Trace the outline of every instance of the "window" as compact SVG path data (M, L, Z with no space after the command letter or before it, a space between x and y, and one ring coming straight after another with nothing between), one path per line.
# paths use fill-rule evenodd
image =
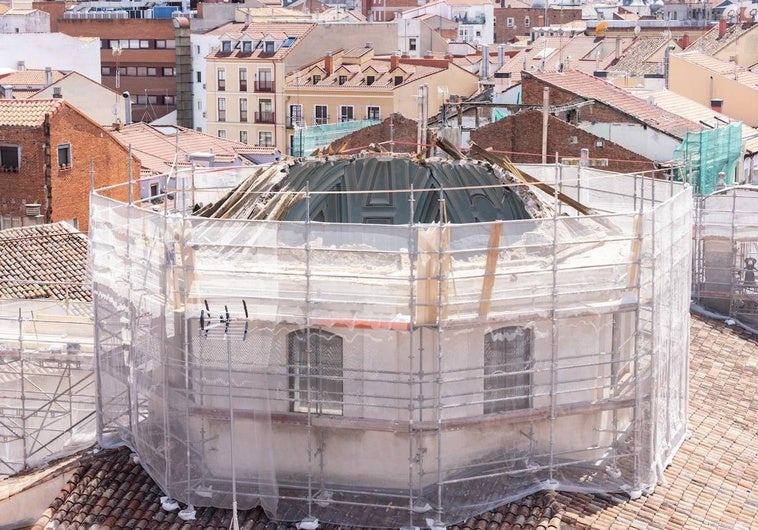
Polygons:
M252 53L253 49L253 42L251 41L243 41L242 44L242 52L248 54Z
M338 77L338 83L339 85L343 85L345 84L347 80L347 76L345 75L341 75L339 76Z
M158 75L158 71L156 67L148 67L147 70L147 75L150 76L156 76Z
M527 328L514 326L501 328L486 334L484 342L484 414L525 409L531 407L531 331Z
M217 103L217 107L218 121L222 122L226 120L226 98L218 98Z
M530 26L530 17L526 16L525 18L524 16L524 26L525 28L529 28Z
M273 81L273 75L271 69L262 69L258 71L256 83L255 90L259 92L274 92Z
M343 411L343 341L341 337L322 330L312 329L300 330L288 334L287 342L291 411L296 412L306 412L341 415Z
M380 120L380 107L376 106L370 106L368 107L367 108L367 119L372 120Z
M149 49L150 47L150 41L148 40L140 40L139 43L139 48L142 49Z
M162 75L165 77L174 77L175 75L175 68L173 67L163 67L162 70Z
M129 76L136 76L137 74L137 67L135 66L127 66L126 69L126 75Z
M515 26L515 21L513 17L507 17L506 22L506 26L509 28L514 28Z
M201 83L202 81L202 75L201 71L196 71L196 81L197 83Z
M296 40L296 37L287 37L281 46L287 48L292 46Z
M147 76L147 67L137 67L137 75L139 76L143 76L143 77Z
M247 70L246 68L243 68L239 69L239 91L243 92L247 91L247 80L248 82L247 74Z
M317 74L314 74L312 77L312 81L314 85L319 83L321 80L321 75Z
M314 105L314 120L316 125L319 125L328 123L328 110L326 105Z
M224 69L218 69L217 72L217 89L220 91L225 91L225 80L226 78Z
M409 41L409 51L416 51L417 49L417 39L415 38L410 38Z
M261 131L258 135L258 145L264 147L273 147L273 133L269 131Z
M247 98L243 98L239 100L240 116L240 122L247 122L248 120L248 102Z
M101 66L101 75L105 76L109 76L112 75L111 72L111 67L105 66Z
M57 147L58 164L59 168L67 168L71 166L71 148L70 144L62 144Z
M156 39L155 44L156 49L174 49L175 47L175 41L173 40L157 40Z
M397 86L403 83L403 77L401 76L394 76L394 85Z
M265 41L264 45L265 49L265 53L269 54L273 54L275 50L275 45L274 41Z
M230 53L232 50L232 45L231 41L226 40L221 42L221 52L226 53Z
M0 168L5 171L10 170L18 170L20 159L20 149L18 146L6 145L0 145Z
M372 85L375 81L375 76L373 75L367 75L366 78L366 85Z
M243 130L244 131L240 131L239 134L240 142L246 144L248 143L248 132Z
M224 139L228 137L227 136L226 130L222 129L219 129L217 133L217 136Z
M353 106L342 105L344 106L340 106L340 121L343 122L353 121L354 119Z
M302 105L298 104L291 104L289 107L289 127L301 126L303 120Z
M164 105L175 105L175 96L171 95L166 95L163 97L163 101Z

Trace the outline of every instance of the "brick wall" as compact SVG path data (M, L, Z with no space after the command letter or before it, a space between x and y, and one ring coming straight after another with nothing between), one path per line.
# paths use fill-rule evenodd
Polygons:
M80 230L86 233L88 229L90 178L90 162L94 162L95 186L99 187L126 182L128 178L128 151L110 133L84 116L67 104L50 117L50 166L51 198L49 205L51 222L77 219ZM12 144L21 146L20 168L17 172L0 172L0 214L15 217L24 216L24 203L39 203L44 216L46 209L45 176L45 138L44 126L36 127L0 127L0 144ZM58 157L58 145L70 145L71 167L61 168ZM108 195L123 201L128 200L128 190L125 186L112 192ZM139 163L135 160L134 169L135 175L139 175Z
M495 42L505 43L517 36L528 36L532 28L544 26L544 8L509 7L506 0L499 2L500 7L495 7L494 11L495 19ZM548 25L559 25L582 19L581 9L548 9ZM508 27L508 18L512 18L514 23L512 27ZM528 18L529 24L525 24Z
M549 102L551 106L579 103L586 99L571 92L545 83L526 72L522 72L522 103L528 105L543 105L543 90L546 85L549 89ZM640 123L633 118L599 102L594 103L576 110L576 120L603 123Z
M608 166L601 169L623 173L656 169L652 161L621 146L582 130L558 118L550 116L548 122L547 148L548 162L554 162L556 151L560 157L579 157L582 148L588 149L591 158L608 158ZM471 132L471 140L482 147L504 152L515 162L524 163L540 163L542 147L542 113L537 110L529 110L513 115ZM603 147L596 147L596 141L602 141Z

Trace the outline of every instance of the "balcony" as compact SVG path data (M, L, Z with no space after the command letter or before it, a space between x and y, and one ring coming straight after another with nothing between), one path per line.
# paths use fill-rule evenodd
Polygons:
M255 114L255 122L260 123L275 124L275 113L272 111L256 111Z
M270 92L268 93L274 92L274 84L273 80L263 80L261 81L255 81L254 86L255 84L255 91L258 92Z
M458 16L454 17L454 21L462 25L481 25L485 24L485 16L483 15L471 16L466 15L462 16Z

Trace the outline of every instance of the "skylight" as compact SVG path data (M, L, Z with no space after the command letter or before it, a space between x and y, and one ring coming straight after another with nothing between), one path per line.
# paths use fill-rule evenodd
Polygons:
M296 40L296 37L287 37L285 41L283 42L282 47L286 47L285 48L292 46Z

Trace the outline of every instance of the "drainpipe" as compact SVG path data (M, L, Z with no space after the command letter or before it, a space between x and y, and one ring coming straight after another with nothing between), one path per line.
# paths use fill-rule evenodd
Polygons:
M542 136L542 164L547 164L547 133L548 127L549 105L549 87L544 87L543 92L543 113Z
M44 205L45 211L45 223L52 223L52 174L51 140L50 113L44 114L43 131L44 140L43 149L43 169L45 200Z

